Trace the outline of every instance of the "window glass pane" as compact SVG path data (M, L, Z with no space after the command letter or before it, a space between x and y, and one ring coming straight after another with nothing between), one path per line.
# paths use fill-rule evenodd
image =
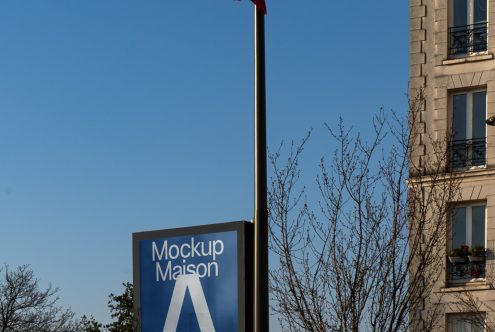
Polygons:
M473 206L472 209L472 245L485 245L485 206Z
M468 0L453 0L453 26L456 27L468 25Z
M473 123L472 138L483 138L486 136L485 132L486 128L485 124L486 116L486 91L482 91L473 93L473 110L472 119Z
M453 96L453 140L467 140L466 129L466 122L467 116L466 103L467 97L466 99L466 94L458 94Z
M475 319L475 316L471 315L454 315L449 317L448 322L448 332L483 332L483 327L478 324L479 321ZM483 315L479 317L483 319Z
M471 324L471 332L483 332L483 326L480 326L480 324Z
M468 331L468 325L466 321L461 318L453 317L452 316L449 320L449 332L464 332Z
M462 245L466 244L466 207L460 207L454 209L452 221L452 248L458 248Z
M487 21L487 0L474 0L474 14L473 16L474 22L472 23L485 22Z

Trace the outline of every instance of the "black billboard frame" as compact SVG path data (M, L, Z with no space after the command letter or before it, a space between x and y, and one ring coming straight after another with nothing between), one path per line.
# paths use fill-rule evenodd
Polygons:
M254 267L253 246L254 226L252 222L246 221L236 221L234 222L229 222L178 228L138 232L132 234L133 276L134 313L136 320L137 330L141 332L140 311L140 253L139 244L141 240L149 240L161 238L169 238L181 236L196 235L236 231L237 237L237 270L238 278L237 282L238 288L237 292L238 298L238 332L251 332L253 329L253 321L248 318L253 317L253 287Z

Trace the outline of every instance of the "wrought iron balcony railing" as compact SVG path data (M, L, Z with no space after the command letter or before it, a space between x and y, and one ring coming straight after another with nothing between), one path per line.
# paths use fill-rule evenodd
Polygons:
M463 55L473 53L482 52L487 50L487 37L488 25L486 21L469 25L453 27L449 28L449 56Z
M475 261L473 262L466 259L466 261L461 263L454 263L448 262L448 281L451 282L459 282L457 283L476 281L485 278L486 262L484 259L480 261Z
M486 138L477 138L479 139L462 140L450 141L450 165L451 169L460 169L477 166L481 166L485 165L486 161Z

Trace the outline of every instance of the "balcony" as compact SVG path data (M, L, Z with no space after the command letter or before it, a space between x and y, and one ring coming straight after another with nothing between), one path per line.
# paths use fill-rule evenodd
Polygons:
M460 140L450 141L450 166L451 170L459 170L479 166L484 166L486 162L486 138L477 138L479 139Z
M449 48L448 53L449 57L454 57L487 51L487 40L488 22L480 22L470 25L453 27L449 28Z
M482 281L485 277L485 270L486 264L485 259L478 261L470 261L466 259L466 262L454 263L448 262L448 279L449 283L462 283L478 281Z

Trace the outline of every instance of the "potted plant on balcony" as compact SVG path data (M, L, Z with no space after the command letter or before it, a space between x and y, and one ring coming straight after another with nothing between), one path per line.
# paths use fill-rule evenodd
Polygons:
M450 251L448 255L449 261L454 264L467 262L466 261L466 259L468 255L469 251L469 247L465 245L464 245L459 248L456 248Z
M470 262L478 262L485 261L486 254L486 250L484 246L478 245L474 246L473 246L469 252L468 258Z
M483 264L472 264L471 267L471 277L474 278L479 278L483 276L484 266Z

